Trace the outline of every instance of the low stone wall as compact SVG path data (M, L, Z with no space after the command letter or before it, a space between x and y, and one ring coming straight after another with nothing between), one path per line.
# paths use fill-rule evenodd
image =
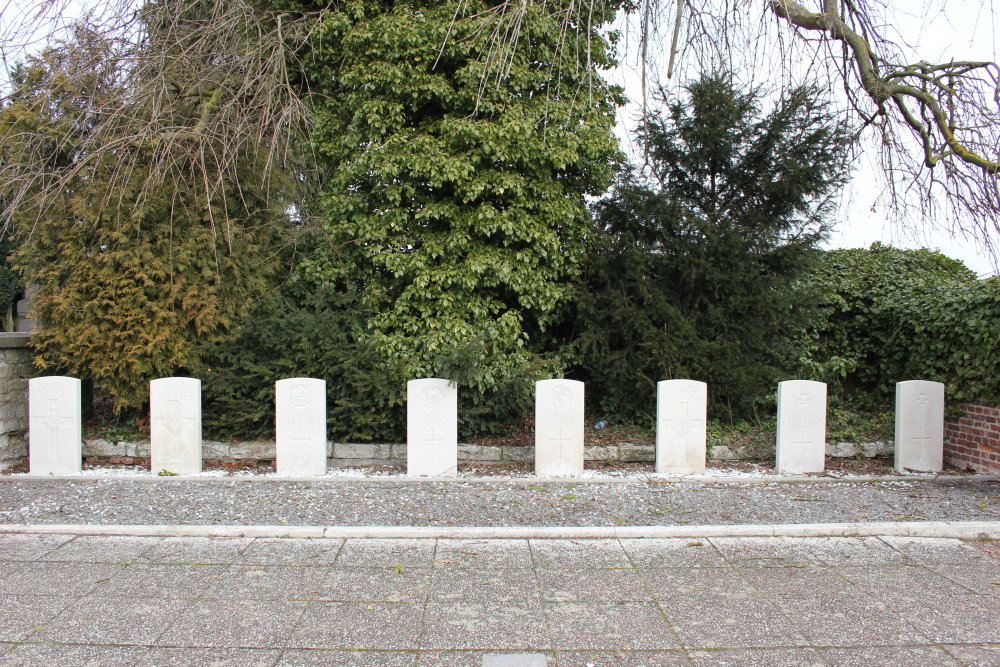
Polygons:
M25 333L12 333L0 332L0 470L15 465L24 459L28 453L26 438L27 426L27 380L33 372L28 345L29 335Z
M1000 475L1000 406L992 406L977 402L956 405L962 416L954 419L945 419L944 458L945 462L961 468L971 469L981 473Z
M406 444L332 443L327 444L327 454L331 465L345 467L364 465L386 465L406 462ZM207 440L203 444L203 459L210 464L229 465L237 467L275 460L275 442L225 443ZM84 458L91 463L104 462L134 464L149 464L149 441L115 443L105 440L85 440L83 447ZM499 446L458 444L458 461L474 463L534 462L534 448L529 446ZM616 445L585 446L585 460L616 462L651 462L656 459L653 446L621 443ZM892 443L877 442L858 445L850 443L828 443L826 455L846 458L858 456L870 457L892 455ZM749 453L738 448L716 447L712 450L711 460L746 460Z

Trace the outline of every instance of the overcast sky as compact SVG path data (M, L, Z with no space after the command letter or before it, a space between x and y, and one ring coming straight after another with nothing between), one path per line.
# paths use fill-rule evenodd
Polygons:
M870 156L864 154L856 162L852 183L845 191L839 215L827 247L866 247L877 241L899 247L912 248L926 247L938 250L961 261L982 276L997 274L996 261L983 253L974 240L955 238L935 226L934 221L912 219L904 226L890 224L885 211L876 203L885 181ZM973 59L997 61L996 20L991 0L947 0L948 15L938 11L943 2L939 0L930 8L923 7L931 2L897 0L892 4L905 10L894 9L886 36L894 40L901 35L913 48L911 61L945 62L953 58L957 60ZM639 115L641 92L640 79L634 60L635 48L628 47L621 67L610 73L610 78L624 87L633 102L619 112L618 134L627 147L632 143L629 133ZM752 76L763 84L773 77L781 69L773 64L760 66Z

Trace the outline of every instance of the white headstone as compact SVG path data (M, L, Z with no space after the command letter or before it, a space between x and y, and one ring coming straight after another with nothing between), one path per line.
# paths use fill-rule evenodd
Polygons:
M276 427L276 467L278 475L293 477L320 476L325 474L327 469L326 404L326 382L320 379L308 378L291 378L277 381L275 385Z
M826 383L804 380L792 380L778 383L776 459L776 468L779 473L796 473L822 472L825 467L826 404L827 388Z
M912 471L939 472L943 470L943 446L945 386L938 382L913 380L896 383L894 467L897 472Z
M584 382L561 379L536 381L535 438L535 473L540 476L565 476L582 474L584 464Z
M182 377L171 377L153 380L150 384L151 458L151 471L155 474L165 471L176 474L196 474L202 470L201 386L199 379Z
M454 476L457 471L457 384L445 379L426 378L408 381L407 386L407 476Z
M678 379L657 382L656 472L660 473L693 474L704 473L706 466L706 441L707 385L700 381Z
M81 473L82 451L81 418L81 383L79 379L59 376L33 378L29 380L29 470L31 475L71 475Z

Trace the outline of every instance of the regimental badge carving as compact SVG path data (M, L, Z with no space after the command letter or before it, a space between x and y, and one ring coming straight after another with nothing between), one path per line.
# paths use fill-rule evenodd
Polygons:
M561 386L555 388L553 391L552 406L556 409L564 409L569 406L570 390L566 387Z
M802 392L797 396L797 401L799 406L804 407L808 406L811 401L811 395L807 392Z
M302 384L296 384L292 389L290 403L296 407L306 407L310 402L310 394L308 388Z
M444 399L444 392L439 386L429 386L424 389L423 394L423 399L426 406L430 408L436 408L441 405Z

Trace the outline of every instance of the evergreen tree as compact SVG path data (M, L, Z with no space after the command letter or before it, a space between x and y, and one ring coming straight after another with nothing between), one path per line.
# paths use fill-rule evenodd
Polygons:
M596 205L596 230L602 244L589 258L586 281L580 287L574 346L581 375L592 384L590 391L604 412L634 417L650 411L657 380L688 377L710 383L711 414L725 418L748 416L796 360L791 333L807 312L802 296L791 289L792 283L809 265L826 230L824 218L847 173L845 161L849 135L815 89L800 86L785 93L770 111L763 113L761 91L739 89L727 74L706 74L688 86L686 97L675 99L641 126L638 136L648 158L648 170L624 175L611 195Z
M610 183L617 148L611 130L620 93L602 81L597 71L612 64L609 48L597 29L613 17L618 2L596 2L589 23L566 27L560 20L562 2L531 8L508 58L498 64L491 49L502 45L491 37L504 22L505 2L468 0L378 2L345 0L330 10L310 52L302 54L307 87L315 106L316 148L328 170L316 208L326 235L325 248L303 266L303 276L359 292L368 313L368 339L391 367L402 366L409 378L436 375L457 380L463 388L463 417L481 425L518 413L529 399L533 380L559 371L555 365L527 349L531 334L549 325L557 305L569 297L582 260L590 224L584 196L602 193ZM403 400L403 385L393 400ZM585 56L590 66L578 67Z
M123 116L144 113L145 98L124 86L121 67L101 33L79 28L71 41L32 57L13 72L14 91L0 112L0 161L37 165L37 188L59 187L60 196L35 206L23 205L13 218L22 244L15 258L27 281L38 285L34 315L39 324L32 337L35 364L46 374L68 374L100 384L113 398L116 409L142 405L147 399L148 380L179 372L197 372L205 344L221 338L277 280L283 266L282 248L290 242L286 202L267 198L261 191L261 164L250 146L218 146L217 154L239 151L243 159L234 178L209 183L199 176L212 169L211 160L198 155L176 156L165 177L153 178L151 164L159 158L157 141L122 135L114 150L91 156L85 147L88 134L103 120L99 116L116 101ZM171 119L157 118L167 134L192 125L207 113L202 95L189 95L178 104ZM0 184L0 188L24 187L17 182Z

